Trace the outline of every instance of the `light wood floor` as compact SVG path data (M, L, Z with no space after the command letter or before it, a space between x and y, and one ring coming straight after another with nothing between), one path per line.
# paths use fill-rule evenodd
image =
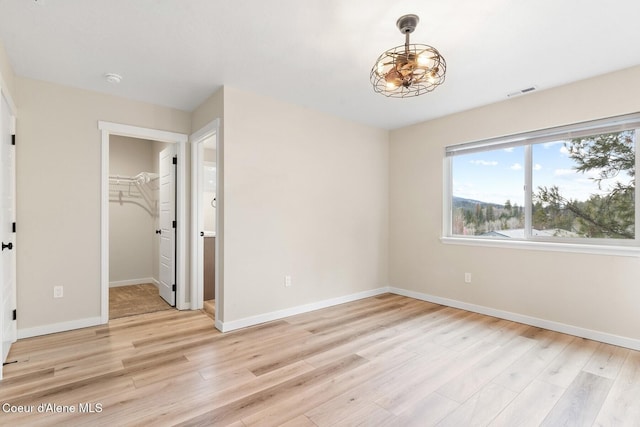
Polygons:
M354 425L373 426L521 426L589 426L640 425L640 352L394 295L382 295L225 334L214 331L212 319L200 311L167 311L113 320L108 325L18 341L9 356L19 362L5 367L5 379L0 385L0 404L33 405L53 403L75 409L76 413L14 414L0 413L1 425L122 425L325 426ZM78 414L79 404L100 404L101 412Z
M203 302L203 311L207 314L213 319L215 319L215 300L206 300L204 301Z
M143 284L113 287L109 289L109 318L113 319L164 310L169 310L173 308L160 297L158 289L154 284L148 284Z

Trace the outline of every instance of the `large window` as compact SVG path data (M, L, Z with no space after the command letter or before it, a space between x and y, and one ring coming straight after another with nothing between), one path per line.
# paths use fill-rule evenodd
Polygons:
M446 184L445 236L481 239L500 239L576 243L594 243L600 245L637 245L635 226L637 220L635 175L636 165L636 136L640 128L640 113L528 133L447 147L446 152L446 167L449 178Z

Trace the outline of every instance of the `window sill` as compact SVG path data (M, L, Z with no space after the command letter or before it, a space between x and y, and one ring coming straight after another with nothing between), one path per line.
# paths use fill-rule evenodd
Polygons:
M548 242L513 240L489 239L484 238L452 237L441 237L441 242L445 244L486 247L533 250L590 254L613 256L640 257L640 248L635 246L618 246L564 243Z

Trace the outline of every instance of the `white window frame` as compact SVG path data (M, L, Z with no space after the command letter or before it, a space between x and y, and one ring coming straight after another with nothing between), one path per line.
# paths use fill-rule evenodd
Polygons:
M636 226L635 239L571 238L532 236L532 199L533 193L532 146L541 143L569 139L603 133L617 132L636 129L635 151L635 169L637 174L640 169L640 137L640 112L625 115L505 136L459 144L445 147L444 157L442 243L477 246L569 252L640 257L640 231ZM524 161L525 221L525 238L501 239L489 236L460 236L452 234L452 219L453 211L452 202L453 180L452 159L457 154L470 154L476 152L495 150L523 145L525 149ZM640 190L637 184L635 190L636 207L635 212L635 224L640 226Z

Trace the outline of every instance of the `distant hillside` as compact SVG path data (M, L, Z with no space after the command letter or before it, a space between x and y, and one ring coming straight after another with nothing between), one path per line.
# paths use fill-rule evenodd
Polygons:
M505 208L503 204L488 203L486 202L476 200L457 197L454 196L452 199L453 209L462 208L466 210L473 210L478 204L482 207L492 206L494 208L500 209Z

